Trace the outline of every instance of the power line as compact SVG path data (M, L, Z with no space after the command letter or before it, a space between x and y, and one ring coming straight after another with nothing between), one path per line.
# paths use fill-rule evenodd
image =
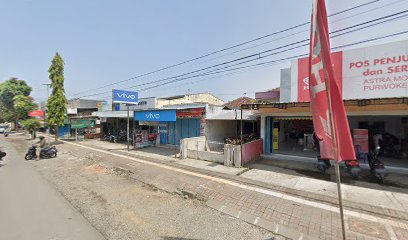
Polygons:
M310 24L310 21L304 23L293 26L282 30L278 31L250 40L241 43L225 48L208 53L195 58L165 67L156 70L123 80L119 81L109 84L96 88L85 91L77 92L79 93L72 94L72 96L75 96L85 92L96 90L115 85L116 84L125 82L153 74L159 72L172 68L191 62L222 52L248 44L263 39L285 32ZM358 5L329 15L329 17L335 16L340 14L354 10L363 7L381 1L379 0L374 0L369 2Z
M357 42L340 46L331 49L336 49L343 48L360 44L364 43L378 40L386 38L400 35L408 33L408 29L407 31L404 31L388 35L380 37L370 39ZM182 81L177 79L172 81L167 82L157 85L147 88L141 90L146 90L162 86L173 83L178 81ZM262 63L260 64L264 64L276 62L285 59L279 59L281 60L276 60ZM300 56L304 56L309 54L301 54L303 55L298 55Z
M186 73L172 77L157 80L146 83L139 84L128 87L129 88L139 87L169 80L174 79L178 79L185 76L200 72L217 67L225 65L227 66L222 68L227 68L238 65L257 60L267 57L285 52L296 49L301 47L308 46L309 39L305 39L303 40L288 44L264 51L236 59L214 65L196 70ZM406 15L401 16L390 19L380 22L375 23L377 21L408 12L408 9L400 12L392 14L375 19L361 23L332 32L331 34L336 32L341 32L347 29L351 29L360 26L364 27L360 27L360 28L335 35L333 38L340 36L363 29L381 24L387 22L394 20L401 17L405 17ZM81 97L86 97L100 95L111 91L104 91L106 92L92 94L83 96ZM228 66L228 64L244 60L247 58L248 60L231 65ZM198 77L208 75L208 74L200 75L194 75L189 77ZM368 23L374 23L368 26L364 26L364 25ZM297 47L286 48L294 45L298 45ZM281 49L285 49L278 52L272 52ZM266 53L270 53L263 56L261 55ZM254 59L250 59L250 58L258 57ZM298 44L303 44L299 46ZM216 71L220 69L215 69ZM187 78L182 78L183 80Z

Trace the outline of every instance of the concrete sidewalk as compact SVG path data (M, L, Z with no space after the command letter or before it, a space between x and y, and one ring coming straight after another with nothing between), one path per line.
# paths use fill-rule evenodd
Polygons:
M250 166L254 168L242 174L242 177L270 184L278 185L283 187L290 188L296 191L302 191L310 194L321 195L336 199L337 197L337 183L330 181L326 181L307 177L294 171L272 166L256 164ZM391 187L382 187L378 185L379 190L366 187L362 187L345 184L342 184L342 193L344 201L375 207L381 209L385 209L394 210L399 217L408 220L408 194L406 189L398 189ZM396 192L398 191L403 191L406 193Z
M104 166L120 167L132 173L130 177L169 192L178 192L203 201L210 207L236 218L264 228L278 234L294 239L339 239L341 232L340 219L336 205L319 202L273 190L256 186L252 184L247 184L248 179L238 176L223 174L207 174L208 171L189 168L181 168L179 163L140 157L118 151L108 151L87 143L71 143L60 146L75 156L81 157L91 154L93 159L103 162ZM408 239L408 221L395 217L368 213L350 209L346 209L345 213L346 219L347 239Z
M220 164L207 161L185 158L187 159L180 159L177 157L179 152L178 149L174 149L166 147L153 147L138 149L136 150L131 148L129 152L127 151L127 147L125 144L113 143L97 140L88 140L84 142L76 142L88 146L97 147L106 150L115 152L119 152L137 157L151 158L163 161L170 162L198 169L216 172L219 173L233 175L238 175L249 169L246 168L234 168L225 166Z
M227 167L216 163L191 159L186 159L182 160L175 158L177 151L174 149L162 148L158 147L127 152L122 144L111 143L97 140L84 141L79 144L131 155L137 157L156 159L168 162L185 167L190 167L194 170L203 170L207 173L212 172L231 175L239 175L238 180L258 186L280 191L294 195L333 204L337 204L337 187L335 181L326 181L308 177L297 172L277 167L258 164L254 163L249 165L251 169ZM345 206L352 209L408 220L408 190L399 188L383 186L377 184L361 183L357 183L364 186L358 186L346 184L342 184L342 190Z

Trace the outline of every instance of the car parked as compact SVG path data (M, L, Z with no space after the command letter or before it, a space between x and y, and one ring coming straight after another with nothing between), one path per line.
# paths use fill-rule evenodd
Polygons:
M4 133L4 132L8 131L9 127L8 125L0 125L0 133Z

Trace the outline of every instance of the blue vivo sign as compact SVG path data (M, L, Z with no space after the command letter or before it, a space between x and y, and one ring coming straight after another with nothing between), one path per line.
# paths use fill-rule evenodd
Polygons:
M150 111L135 111L134 114L134 120L138 121L157 122L175 122L176 120L176 111L174 110L154 110Z
M138 93L136 92L120 90L113 90L113 102L116 103L122 103L133 104L137 104L138 102Z

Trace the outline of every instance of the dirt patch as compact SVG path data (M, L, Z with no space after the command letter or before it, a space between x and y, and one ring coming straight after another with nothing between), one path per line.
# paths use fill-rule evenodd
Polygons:
M108 168L105 167L98 164L91 164L93 165L86 166L85 169L92 172L97 173L104 173L108 172Z

